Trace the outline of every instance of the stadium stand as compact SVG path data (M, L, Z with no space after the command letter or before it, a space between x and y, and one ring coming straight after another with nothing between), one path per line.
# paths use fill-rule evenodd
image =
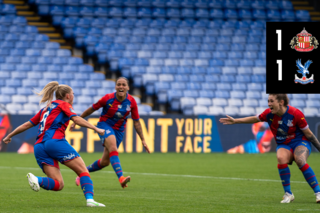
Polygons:
M95 63L107 68L114 73L119 72L131 81L133 87L143 92L143 96L154 98L154 110L164 105L168 111L189 114L217 114L243 115L259 113L267 104L265 92L266 72L266 21L312 21L308 11L294 10L291 1L264 1L252 0L228 1L214 0L210 1L166 0L149 1L143 0L132 1L120 0L115 1L97 0L69 1L29 0L29 4L35 7L39 15L52 20L53 26L62 29L64 39L74 41L74 47L83 50L84 56L95 60ZM48 36L39 34L36 27L29 26L23 17L14 15L16 12L14 6L3 4L1 10L0 27L1 49L0 53L1 71L5 77L0 77L2 102L10 104L19 88L41 87L49 81L58 79L69 84L79 92L74 108L79 112L99 95L113 90L113 82L105 79L103 74L94 72L92 66L85 64L83 58L73 57L70 50L60 48L59 42L49 42ZM312 96L294 96L292 100L299 99L299 103L294 104L310 114L319 109L319 102ZM159 111L154 112L139 100L139 110L143 110L143 114L163 114ZM28 94L25 99L27 104L34 104L34 95ZM24 110L34 110L33 106ZM31 43L26 43L27 38Z

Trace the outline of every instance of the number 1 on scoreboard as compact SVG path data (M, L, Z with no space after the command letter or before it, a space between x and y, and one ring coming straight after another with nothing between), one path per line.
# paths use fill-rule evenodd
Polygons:
M281 35L282 31L280 30L276 30L276 32L278 35L278 51L281 51Z
M282 60L277 60L278 68L278 81L282 81Z

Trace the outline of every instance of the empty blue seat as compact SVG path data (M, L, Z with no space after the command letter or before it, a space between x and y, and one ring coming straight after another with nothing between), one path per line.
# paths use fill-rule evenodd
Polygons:
M44 72L43 74L43 78L49 80L54 80L58 79L58 73L48 72Z
M22 84L20 79L7 79L5 82L7 87L20 87Z
M293 6L292 2L287 0L282 1L278 2L280 9L287 10L293 10L294 9Z
M252 14L253 16L253 18L258 19L263 19L263 20L267 18L267 14L266 14L265 10L261 9L254 9Z
M252 75L251 78L252 82L255 83L265 83L266 81L266 77L263 75Z
M74 77L73 73L59 73L59 80L73 80L74 78Z
M227 91L215 91L215 97L218 98L226 98L226 99L230 98L230 93Z
M15 14L16 12L16 10L15 5L11 4L4 4L2 5L1 6L1 13L4 14Z
M186 83L182 82L171 82L171 87L169 87L173 90L185 90L187 88Z
M251 79L249 75L237 75L236 78L236 82L241 83L250 83L251 81Z
M269 9L271 10L267 10L267 18L271 20L277 20L277 21L281 19L281 16L279 10L273 9Z
M28 64L17 64L16 67L16 71L25 72L31 71L31 66Z
M0 90L1 90L1 94L4 95L15 95L16 93L16 89L12 87L1 87Z
M42 73L41 72L37 72L31 71L33 72L28 72L28 79L42 79Z
M48 56L40 56L42 57L38 57L37 63L40 64L51 64L52 62L52 57Z
M5 60L6 63L13 64L17 64L21 62L21 57L13 56L7 56Z
M15 64L0 64L0 69L3 71L14 71L15 69Z
M225 19L226 18L230 20L231 19L237 19L238 17L238 13L236 9L225 9L224 12Z
M70 86L73 88L85 88L85 86L86 86L84 81L75 80L71 80L70 82Z
M43 71L61 72L62 71L62 67L59 65L51 64L53 65L48 65L47 68L48 69ZM41 65L44 67L45 67L45 65Z
M81 72L89 72L87 73L93 72L93 67L89 65L85 64L81 65L78 66L78 71Z
M10 94L7 95L2 93L2 90L1 92L2 94L0 96L0 103L3 104L8 104L12 102L11 99L11 98Z
M223 19L224 17L224 13L222 9L215 8L217 9L211 9L210 12L210 17L212 18L219 19Z
M236 99L244 99L246 97L245 92L241 91L231 91L230 93L230 97Z
M263 91L263 88L261 83L249 83L248 85L247 83L248 90L251 91L259 91L259 92Z
M281 19L283 20L294 21L295 19L295 14L293 10L282 10L281 13Z
M95 96L97 92L96 91L96 90L92 88L88 89L89 88L85 88L81 89L82 91L82 95L85 96Z
M47 71L47 65L41 64L36 64L32 65L32 71L40 72L44 72Z
M296 17L298 21L310 21L310 15L308 11L306 10L296 10Z
M87 88L101 88L101 82L100 81L90 80L85 82Z
M240 62L240 66L245 67L253 67L254 65L254 61L253 60L243 59L238 61Z

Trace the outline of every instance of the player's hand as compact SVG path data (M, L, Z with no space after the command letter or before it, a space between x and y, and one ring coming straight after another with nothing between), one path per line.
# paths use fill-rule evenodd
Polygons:
M235 119L230 116L226 115L228 117L226 118L220 118L219 122L220 120L220 124L221 123L225 125L230 125L235 124Z
M3 139L3 142L6 144L10 143L12 139L7 137Z
M69 129L69 131L73 131L76 125L75 123L72 123Z
M150 153L150 151L145 141L142 141L142 143L147 152Z
M105 134L105 130L103 129L97 128L96 132L100 135L103 136Z

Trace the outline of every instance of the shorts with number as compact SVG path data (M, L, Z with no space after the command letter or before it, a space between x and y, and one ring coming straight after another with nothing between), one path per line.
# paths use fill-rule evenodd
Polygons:
M104 147L104 141L106 137L107 139L110 135L114 135L116 139L117 147L118 149L123 139L124 132L118 131L119 130L114 130L110 125L104 122L98 122L97 127L106 130L104 135L102 136L99 134L98 134L100 138L102 144Z
M306 141L302 140L304 141L299 141L294 143L290 143L285 145L286 144L278 144L276 151L277 150L280 148L284 148L292 152L293 154L297 146L303 146L307 147L309 151L309 156L311 153L311 143L308 141Z
M74 148L64 139L53 139L40 143L36 144L34 147L34 154L38 164L41 169L43 170L43 164L44 164L55 167L59 169L59 166L58 161L63 164L64 163L68 161L72 160L80 156Z

